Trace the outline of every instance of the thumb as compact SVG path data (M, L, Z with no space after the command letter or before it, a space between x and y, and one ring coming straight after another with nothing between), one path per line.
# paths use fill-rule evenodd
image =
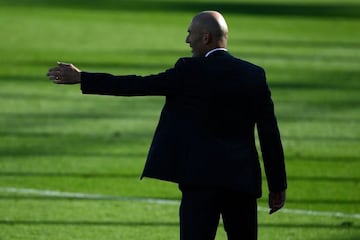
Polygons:
M57 64L60 66L68 66L72 64L69 63L59 62L58 60Z
M58 61L57 63L59 67L68 67L72 65L73 64L61 62Z
M72 64L70 63L57 62L58 66L60 69L64 69L68 70L70 69L77 72L81 72L81 70Z

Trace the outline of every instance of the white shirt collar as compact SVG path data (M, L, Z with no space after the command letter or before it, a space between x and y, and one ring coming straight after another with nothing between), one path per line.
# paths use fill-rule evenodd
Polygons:
M217 48L213 49L207 52L205 56L206 57L207 57L211 54L216 51L221 51L219 50L223 51L227 51L227 49L225 48Z

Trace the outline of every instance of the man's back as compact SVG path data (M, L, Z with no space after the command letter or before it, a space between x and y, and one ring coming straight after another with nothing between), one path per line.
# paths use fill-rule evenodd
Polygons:
M166 101L148 158L144 171L143 176L158 178L185 184L190 184L237 189L257 196L261 196L261 173L255 144L254 131L255 124L262 115L266 107L272 108L272 104L266 83L264 71L259 67L247 62L235 58L223 51L218 51L206 58L184 58L179 60L175 67L174 75L167 81L174 81L177 88L166 97ZM275 145L282 144L274 140Z

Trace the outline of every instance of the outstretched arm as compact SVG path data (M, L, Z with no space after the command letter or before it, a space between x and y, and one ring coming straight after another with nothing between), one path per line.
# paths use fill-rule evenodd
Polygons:
M80 70L72 64L62 63L63 62L58 62L58 66L53 68L50 68L47 74L48 78L52 81L57 84L76 84L81 82L81 70Z

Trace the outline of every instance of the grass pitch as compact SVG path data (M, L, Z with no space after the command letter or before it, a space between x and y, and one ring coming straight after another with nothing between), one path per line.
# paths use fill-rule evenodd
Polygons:
M50 83L45 76L47 69L58 61L71 62L83 70L109 72L116 74L147 74L156 73L172 66L179 56L190 56L190 51L184 40L191 17L200 10L215 9L222 11L230 28L229 50L232 54L265 67L274 98L286 156L289 181L287 210L270 217L262 210L266 205L266 184L264 180L264 197L259 200L259 239L274 239L354 240L360 238L360 194L359 190L360 146L360 94L360 42L360 4L356 1L286 1L273 1L259 0L250 2L238 1L130 1L120 2L108 0L96 1L50 1L0 0L0 176L0 240L27 239L178 239L178 206L176 202L180 197L176 185L148 179L140 182L139 178L163 102L162 97L147 97L129 98L81 95L78 86L60 86ZM226 239L223 230L219 228L217 239ZM148 198L170 200L166 202L148 202Z

